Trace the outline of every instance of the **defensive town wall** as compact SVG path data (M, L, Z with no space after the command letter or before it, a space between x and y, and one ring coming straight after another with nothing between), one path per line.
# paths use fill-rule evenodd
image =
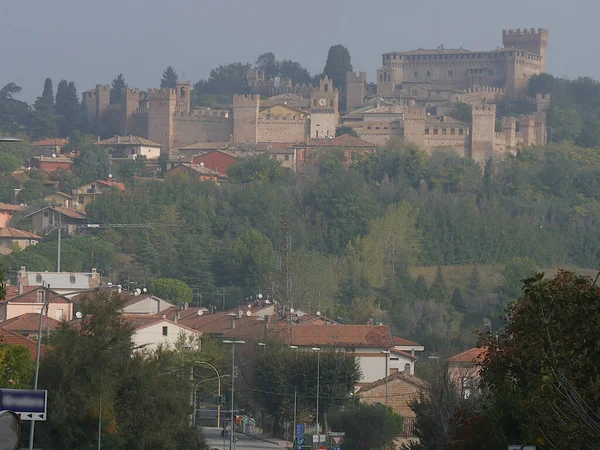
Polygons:
M227 142L232 139L233 131L233 120L222 111L215 111L215 115L203 115L199 112L193 111L189 114L176 114L173 121L174 129L174 146L179 147L198 142Z
M257 140L260 142L297 142L305 140L309 132L309 120L305 118L303 119L285 119L277 115L274 115L269 119L259 117L257 124Z

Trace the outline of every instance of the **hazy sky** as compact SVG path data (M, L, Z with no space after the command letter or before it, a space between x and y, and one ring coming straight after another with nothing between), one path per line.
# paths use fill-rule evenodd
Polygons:
M586 75L600 78L600 60L592 43L599 42L600 30L598 23L600 4L597 0L505 0L492 2L488 0L414 0L328 1L306 0L297 2L268 0L173 0L169 1L147 0L20 0L0 2L0 86L13 80L25 89L19 98L30 101L41 94L44 78L52 77L55 88L61 78L75 81L79 92L90 89L98 83L109 83L115 75L122 72L130 86L145 88L158 86L161 73L167 65L173 65L181 77L193 82L207 77L210 69L218 65L234 61L254 62L259 53L273 51L278 58L298 60L313 73L323 70L328 47L341 43L349 48L355 70L367 71L369 81L374 81L382 53L416 48L461 47L476 50L494 49L501 45L501 29L506 28L549 28L548 71L555 75L573 76Z

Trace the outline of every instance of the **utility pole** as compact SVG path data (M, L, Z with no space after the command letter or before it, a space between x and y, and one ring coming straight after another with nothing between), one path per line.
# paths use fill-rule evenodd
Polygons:
M223 287L222 290L222 310L225 311L225 299L226 295L225 291L225 287Z
M61 273L61 243L62 231L62 227L58 227L58 241L57 260L57 272Z

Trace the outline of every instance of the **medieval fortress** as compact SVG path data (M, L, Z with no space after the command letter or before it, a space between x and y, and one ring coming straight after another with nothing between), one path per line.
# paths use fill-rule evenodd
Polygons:
M175 89L149 89L146 95L137 89L124 89L119 103L110 104L110 85L97 85L95 89L83 93L83 104L90 124L100 124L121 135L135 135L160 143L163 153L172 155L185 146L202 142L232 142L249 145L267 142L297 144L311 138L335 137L336 127L341 125L353 127L363 140L382 147L391 140L415 144L427 151L443 148L451 148L461 155L482 161L490 157L501 157L518 145L540 145L546 142L546 110L549 105L549 96L527 97L525 93L529 77L545 72L548 31L544 29L503 30L501 48L489 51L437 48L384 53L375 84L367 84L366 72L348 73L345 87L345 115L339 112L339 89L325 76L318 86L294 85L290 79L265 80L262 70L253 69L247 75L249 95L233 95L232 105L222 110L191 108L191 84L185 81L178 83ZM496 103L511 100L524 102L530 105L530 114L496 120ZM471 123L462 122L450 115L457 103L469 104L472 112Z

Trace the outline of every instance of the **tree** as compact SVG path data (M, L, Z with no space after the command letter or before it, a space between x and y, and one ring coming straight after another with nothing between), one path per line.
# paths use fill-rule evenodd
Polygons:
M537 267L534 261L528 258L521 258L517 257L508 262L505 266L503 274L504 276L504 281L499 290L504 297L508 299L514 299L519 297L522 293L523 280L532 277L537 271Z
M345 134L349 134L351 136L358 138L359 136L355 129L349 126L339 126L337 127L336 128L336 136L341 136Z
M381 448L394 441L400 434L403 428L403 418L393 412L391 408L387 408L380 404L370 404L359 403L341 411L337 411L333 412L327 417L332 430L345 432L344 443L344 448L351 450L368 450L374 448Z
M10 82L0 89L0 99L3 100L11 100L13 99L13 95L21 92L22 90L21 86L19 86L15 83L14 82Z
M292 79L292 80L295 85L300 84L308 84L312 83L312 78L308 70L303 67L299 62L288 60L283 60L279 62L279 76Z
M235 181L243 184L253 182L263 182L272 183L283 179L286 170L281 166L281 162L271 158L267 153L259 155L242 159L230 167L227 172L230 177Z
M59 118L59 124L58 124L60 136L67 137L71 135L73 131L77 130L81 127L82 121L82 112L80 106L76 88L74 82L68 82L64 79L59 82L56 95L55 111Z
M193 291L188 285L181 281L176 279L159 278L153 281L150 288L150 292L160 298L162 298L170 301L177 305L181 306L187 303L191 303L193 298Z
M31 388L31 382L34 372L34 363L31 358L30 350L25 345L19 345L3 344L0 340L0 386L13 389L26 389Z
M232 270L235 275L238 285L246 287L263 286L267 285L267 281L269 281L274 268L275 255L271 241L256 229L249 229L235 239L232 246L231 253L231 262Z
M54 94L53 90L52 81L50 78L46 78L44 85L42 96L37 98L34 106L36 111L49 113L53 113L54 107Z
M415 283L415 285L414 290L416 299L421 300L426 300L427 298L428 287L424 278L423 275L419 275Z
M438 303L446 303L448 300L448 293L441 266L437 266L436 275L432 285L428 292L428 299L429 299Z
M571 108L564 108L557 106L552 106L548 112L548 124L552 141L556 142L560 142L565 140L569 141L573 141L577 140L583 127L583 120L577 109Z
M456 103L456 104L453 110L450 114L453 117L459 120L468 124L472 124L472 113L471 106L467 104L463 103Z
M73 160L73 172L85 182L90 182L94 180L107 180L110 170L110 164L108 152L106 149L98 146L96 140L92 137L76 133L72 135L69 144L65 148L66 151L75 151L79 154Z
M487 350L481 373L483 384L495 398L502 398L510 391L518 400L518 407L521 414L521 442L539 443L548 448L578 449L582 448L597 449L600 441L599 417L600 403L597 394L600 384L596 375L600 362L600 356L596 348L600 335L597 325L600 315L600 289L591 278L579 276L566 271L561 271L552 279L546 279L542 273L524 281L524 294L519 300L511 302L506 312L505 329L496 336L483 336L481 345L487 346Z
M279 75L279 65L276 60L275 55L271 52L261 54L258 58L255 65L259 69L263 70L265 75L265 80L271 80Z
M475 298L479 293L481 286L481 282L479 270L477 265L473 265L468 281L467 290L468 295L472 298Z
M455 288L452 295L450 303L456 309L464 309L466 306L465 302L462 296L461 291L457 288Z
M124 78L123 74L119 74L112 82L111 86L110 97L110 104L120 104L122 96L123 89L127 88L128 86Z
M176 72L172 66L168 66L163 72L160 84L160 88L168 88L175 89L178 81L178 76Z
M251 68L251 64L237 63L232 63L227 65L223 65L211 70L208 80L201 80L194 85L194 90L199 94L225 94L229 95L246 93L248 91L247 82L247 73Z
M333 46L329 48L326 64L322 74L329 77L333 82L335 87L341 91L345 91L345 87L346 73L353 71L350 54L347 48L340 44Z

